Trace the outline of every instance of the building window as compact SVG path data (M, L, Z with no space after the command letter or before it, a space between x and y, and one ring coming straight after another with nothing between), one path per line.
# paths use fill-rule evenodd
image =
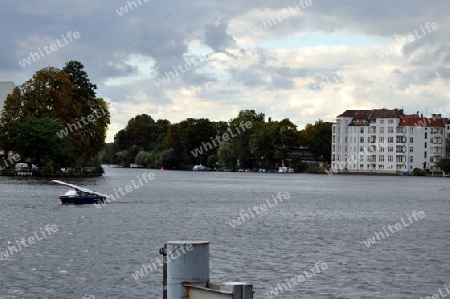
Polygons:
M430 163L433 163L433 156L431 156L430 159Z
M388 152L393 152L393 146L388 146Z
M409 150L410 153L413 153L413 147L410 147Z
M393 119L389 119L388 122L388 124L393 124L394 122L394 120Z
M427 142L424 143L424 148L427 148Z
M388 137L388 143L393 143L393 137Z
M409 158L409 162L412 163L413 163L413 156L410 156Z
M364 137L360 137L360 143L364 143Z
M378 167L379 170L384 170L384 165L383 164L379 164Z
M388 155L388 162L393 162L393 155Z
M384 146L380 146L382 147L379 147L379 152L384 152L385 147Z
M388 133L391 134L392 134L394 130L393 131L393 127L388 127Z
M413 143L413 137L410 137L410 143Z
M427 132L425 132L425 139L427 139Z
M427 158L427 152L424 152L424 158Z
M381 162L384 162L384 155L379 155L378 159L380 163Z
M360 133L364 133L364 127L361 127L360 129Z
M384 124L384 119L379 119L379 123L382 124Z
M384 137L379 137L379 143L384 143L385 141Z
M409 133L412 134L413 134L413 127L410 127L409 129Z
M379 133L385 134L384 133L384 127L380 127L379 129Z
M346 140L348 140L346 136L345 138L345 141L343 142L347 143L348 141Z

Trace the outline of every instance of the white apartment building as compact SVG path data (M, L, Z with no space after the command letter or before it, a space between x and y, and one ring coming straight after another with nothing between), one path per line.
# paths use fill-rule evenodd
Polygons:
M437 170L436 164L440 158L445 156L445 122L438 113L431 118L425 118L417 114L405 115L402 109L375 109L373 110L348 110L338 116L332 127L332 148L331 167L334 171L394 173L412 172L414 168Z

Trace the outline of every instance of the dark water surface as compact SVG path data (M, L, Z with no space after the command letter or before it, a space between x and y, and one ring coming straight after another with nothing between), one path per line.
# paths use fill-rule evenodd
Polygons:
M211 281L246 281L254 284L255 298L269 298L266 293L292 277L302 274L317 262L325 262L329 268L280 293L276 298L419 298L436 294L450 283L450 191L440 191L441 187L450 189L450 180L442 178L352 176L326 175L194 172L156 171L151 170L111 168L106 167L106 174L101 178L71 179L66 181L109 194L120 187L124 188L146 172L154 172L155 179L100 209L90 206L62 206L56 196L67 189L45 180L0 177L0 252L8 249L8 241L16 246L16 241L38 235L41 239L0 261L0 298L162 298L162 268L136 280L130 275L159 256L158 250L169 240L210 240ZM244 210L265 203L280 191L289 193L291 198L234 228L229 223ZM401 217L409 225L368 247L363 242L385 227L401 222ZM40 231L47 225L55 225L59 230L44 238ZM411 223L407 218L414 211L423 211L426 216Z

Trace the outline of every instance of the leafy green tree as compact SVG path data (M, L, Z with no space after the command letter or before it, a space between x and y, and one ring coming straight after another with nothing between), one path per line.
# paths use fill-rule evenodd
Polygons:
M250 138L253 133L258 126L264 122L265 115L262 113L256 113L255 110L241 110L236 118L232 119L229 124L229 129L234 132L241 123L245 123L249 122L252 124L252 128L239 133L236 137L233 138L233 142L230 144L233 146L233 150L237 155L240 163L239 167L249 168L253 167L253 159L261 157L253 156L250 149Z
M443 171L447 173L450 173L450 158L446 158L444 157L440 159L436 165Z
M84 70L84 66L80 62L72 60L67 62L63 70L68 76L73 86L72 97L72 101L81 105L81 116L78 120L78 123L83 125L75 131L71 133L72 141L75 145L76 155L85 155L87 159L97 159L105 146L105 142L107 127L110 123L110 114L107 103L101 98L96 98L96 92L97 86L91 83L86 72Z
M219 163L222 165L227 166L225 167L230 168L234 171L236 168L236 162L238 158L238 154L235 149L237 148L233 143L237 142L233 140L228 140L226 141L221 143L218 150Z
M81 162L89 163L98 158L104 147L107 127L110 121L108 108L106 102L102 99L95 98L95 85L90 84L87 78L87 74L82 70L82 64L75 62L69 62L63 70L52 67L43 68L35 73L31 79L15 89L7 98L0 119L0 146L6 150L18 151L17 143L12 147L10 141L23 132L17 132L17 128L21 127L16 124L22 121L28 116L36 118L52 118L64 126L60 130L65 130L65 134L57 134L61 136L66 135L69 143L67 147L71 151L66 153L64 164L69 165Z
M134 159L132 159L130 154L127 149L116 153L117 158L119 162L122 167L129 167L132 162L133 164Z
M26 157L31 158L32 163L42 166L46 163L46 161L52 160L61 166L70 150L70 144L67 137L59 138L56 133L62 129L63 125L54 119L46 117L38 118L31 116L26 116L23 119L12 124L11 129L12 129L11 134L10 146L22 157Z
M104 150L102 158L102 163L107 164L117 164L118 162L117 158L115 154L114 143L107 143Z
M153 118L149 115L145 114L141 114L136 116L128 121L128 123L125 129L129 145L135 145L147 151L153 148L153 144L157 138L155 135L158 136L160 132L155 133L152 129L154 128L155 122Z
M124 128L123 130L122 128L114 137L114 151L117 153L121 151L126 150L129 146L128 138L127 137L127 133Z
M209 155L214 154L217 150L213 143L211 139L216 136L216 132L210 120L209 119L201 118L199 119L189 118L179 123L179 130L180 142L183 147L186 161L188 163L205 163ZM203 154L198 154L197 157L191 153L197 149L202 149Z
M328 122L324 122L321 120L317 120L314 125L308 124L306 125L305 129L301 131L300 136L300 142L304 145L308 147L314 157L316 161L322 160L327 161L331 161L331 144L332 128L332 124Z

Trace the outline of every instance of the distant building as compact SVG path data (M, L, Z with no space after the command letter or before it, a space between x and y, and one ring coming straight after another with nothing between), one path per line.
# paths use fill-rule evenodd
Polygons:
M11 93L15 87L14 83L12 82L0 82L0 112L3 108L3 106L6 99L7 95Z
M446 120L442 118L440 114L435 114L430 118L425 118L421 115L415 114L408 115L404 114L403 109L375 109L371 110L348 110L338 116L332 128L332 158L331 167L333 171L395 173L412 172L414 168L427 169L431 171L439 170L436 164L440 159L446 155L446 132Z

